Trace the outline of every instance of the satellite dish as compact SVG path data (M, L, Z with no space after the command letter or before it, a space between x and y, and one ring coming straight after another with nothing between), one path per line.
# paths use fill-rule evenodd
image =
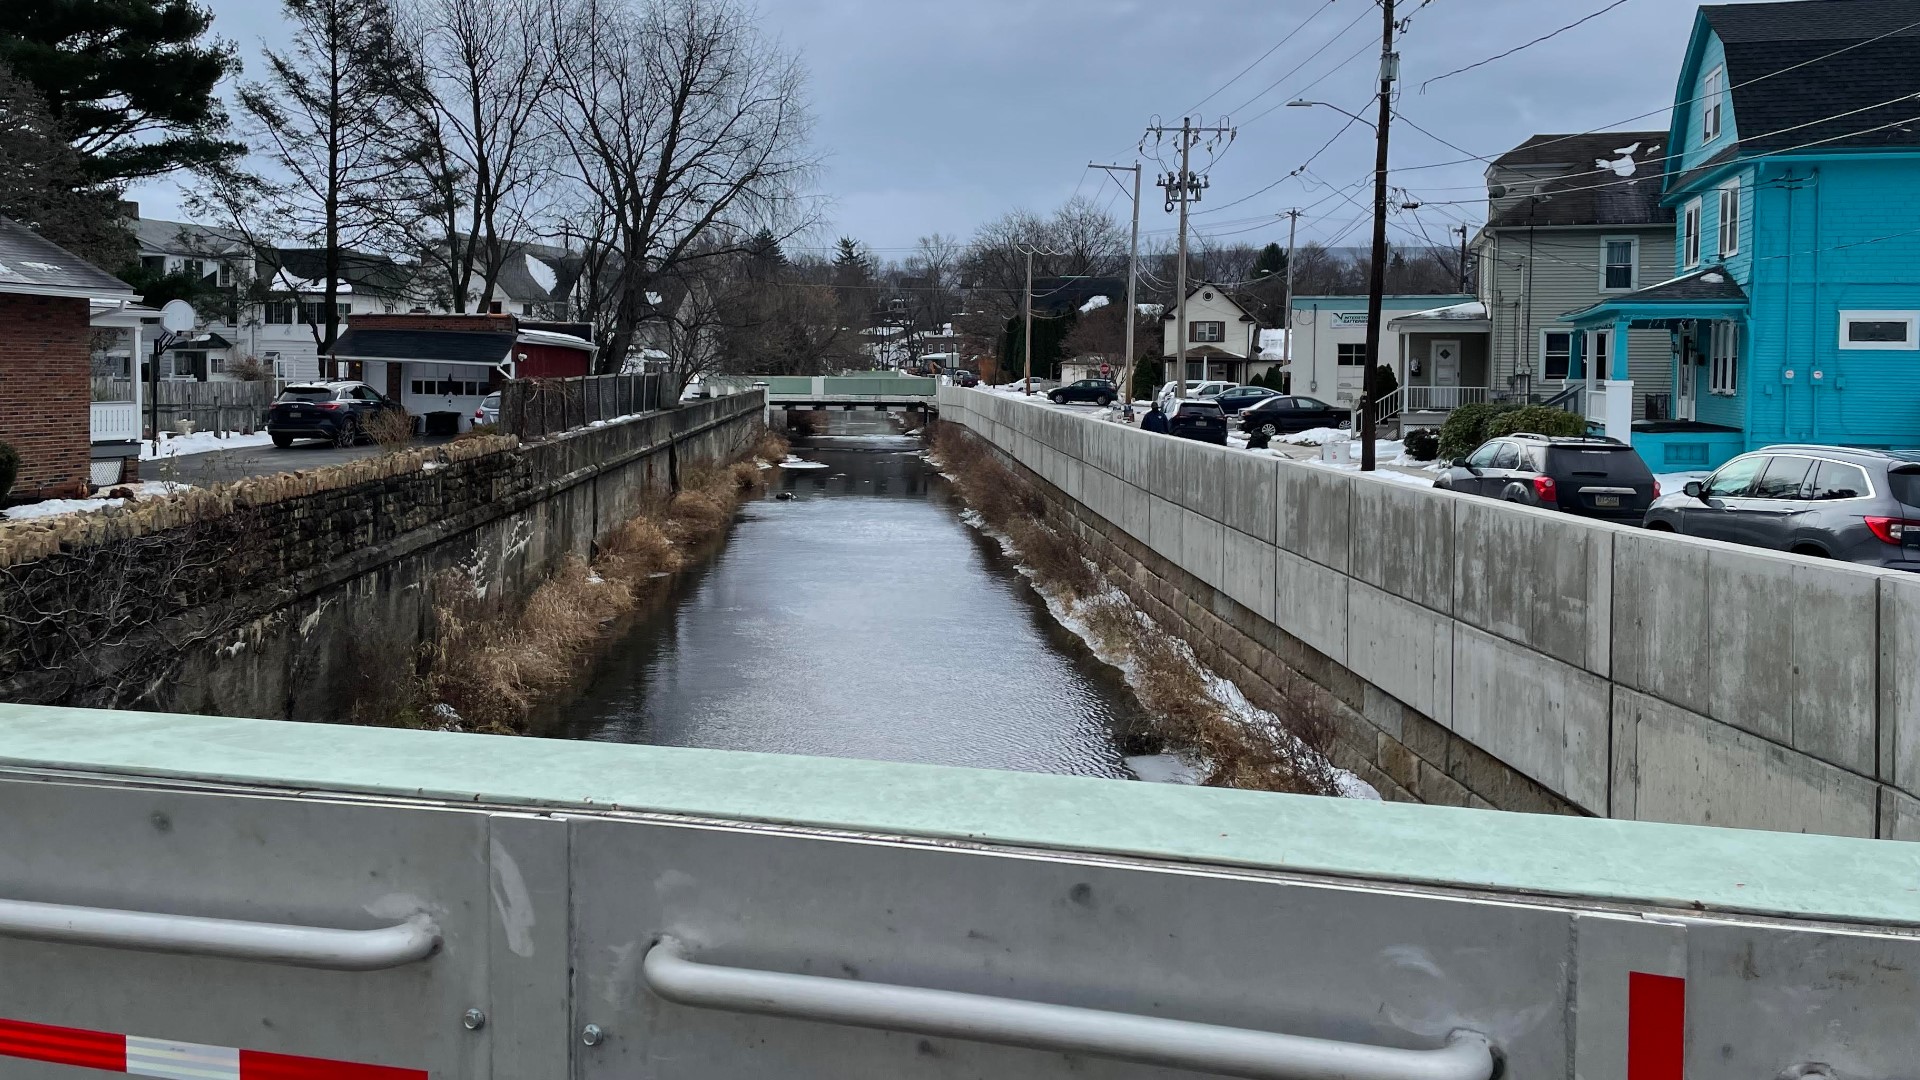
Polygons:
M162 306L161 322L164 329L172 333L180 333L192 330L197 320L195 311L191 304L183 300L175 299Z

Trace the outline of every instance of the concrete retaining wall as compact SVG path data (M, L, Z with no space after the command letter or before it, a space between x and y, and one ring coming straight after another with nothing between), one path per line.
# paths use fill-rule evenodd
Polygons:
M980 391L941 390L941 420L966 426L1054 489L1125 576L1168 582L1258 654L1236 664L1258 682L1250 696L1304 678L1321 692L1339 731L1338 757L1390 797L1689 823L1920 840L1920 578L1633 529L1301 463L1183 441ZM1154 613L1205 639L1215 627L1156 599Z

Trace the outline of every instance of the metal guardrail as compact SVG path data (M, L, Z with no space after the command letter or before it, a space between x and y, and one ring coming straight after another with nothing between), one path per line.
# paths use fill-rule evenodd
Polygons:
M420 914L394 926L357 931L0 899L0 936L79 945L282 963L296 966L345 971L372 971L397 967L429 957L439 947L439 932L430 918Z
M670 403L669 376L659 374L613 375L510 381L501 388L500 433L516 435L524 440L538 438L633 414L658 410Z
M681 1005L978 1041L1063 1053L1084 1054L1219 1075L1275 1080L1490 1080L1497 1066L1487 1036L1456 1030L1439 1049L1401 1049L975 994L705 964L689 959L681 942L665 937L651 948L641 964L646 984L657 996Z

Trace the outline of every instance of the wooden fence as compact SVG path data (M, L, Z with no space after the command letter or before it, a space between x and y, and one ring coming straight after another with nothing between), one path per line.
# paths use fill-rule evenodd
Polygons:
M538 438L636 413L654 411L664 407L671 382L668 376L657 374L621 375L510 381L503 385L500 418L501 433L516 435L524 440Z
M141 423L150 437L156 401L160 429L174 432L182 419L191 421L195 430L219 433L253 433L259 429L275 394L275 384L268 381L209 381L163 380L157 384L145 384ZM123 377L93 376L91 389L93 401L132 401L134 396L131 381Z

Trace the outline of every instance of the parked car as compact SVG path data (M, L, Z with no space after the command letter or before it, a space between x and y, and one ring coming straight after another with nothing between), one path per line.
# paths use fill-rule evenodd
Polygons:
M1321 428L1348 428L1351 423L1350 410L1313 398L1296 395L1273 395L1242 409L1239 414L1242 429L1250 434L1257 433L1270 436L1285 433L1294 433Z
M1227 421L1224 413L1217 402L1205 399L1190 398L1182 400L1177 399L1163 407L1168 423L1168 433L1174 436L1223 445L1227 443Z
M1054 404L1079 403L1091 403L1103 406L1109 405L1117 398L1118 392L1112 379L1092 378L1061 385L1049 392L1047 396Z
M1213 399L1223 392L1235 386L1233 382L1216 380L1187 380L1186 385L1185 397L1189 399ZM1175 399L1176 382L1167 382L1160 389L1154 398L1164 406L1168 402Z
M1659 485L1640 456L1628 445L1612 439L1517 434L1489 440L1446 470L1434 483L1439 488L1637 525L1660 494Z
M1224 413L1229 416L1234 416L1244 409L1250 407L1270 398L1281 396L1278 392L1265 387L1245 385L1231 387L1219 394L1213 399L1220 404Z
M952 385L969 388L977 386L979 382L978 375L967 369L958 369L951 376Z
M498 424L502 398L502 392L494 391L484 397L472 416L472 423L476 426L486 425L490 426Z
M1920 570L1920 452L1881 451L1807 445L1780 445L1746 454L1727 462L1704 481L1692 481L1656 501L1645 517L1648 528L1890 568Z
M268 410L266 427L275 447L287 448L297 439L323 439L343 448L368 438L367 424L379 412L404 411L402 406L361 381L333 381L287 386Z

